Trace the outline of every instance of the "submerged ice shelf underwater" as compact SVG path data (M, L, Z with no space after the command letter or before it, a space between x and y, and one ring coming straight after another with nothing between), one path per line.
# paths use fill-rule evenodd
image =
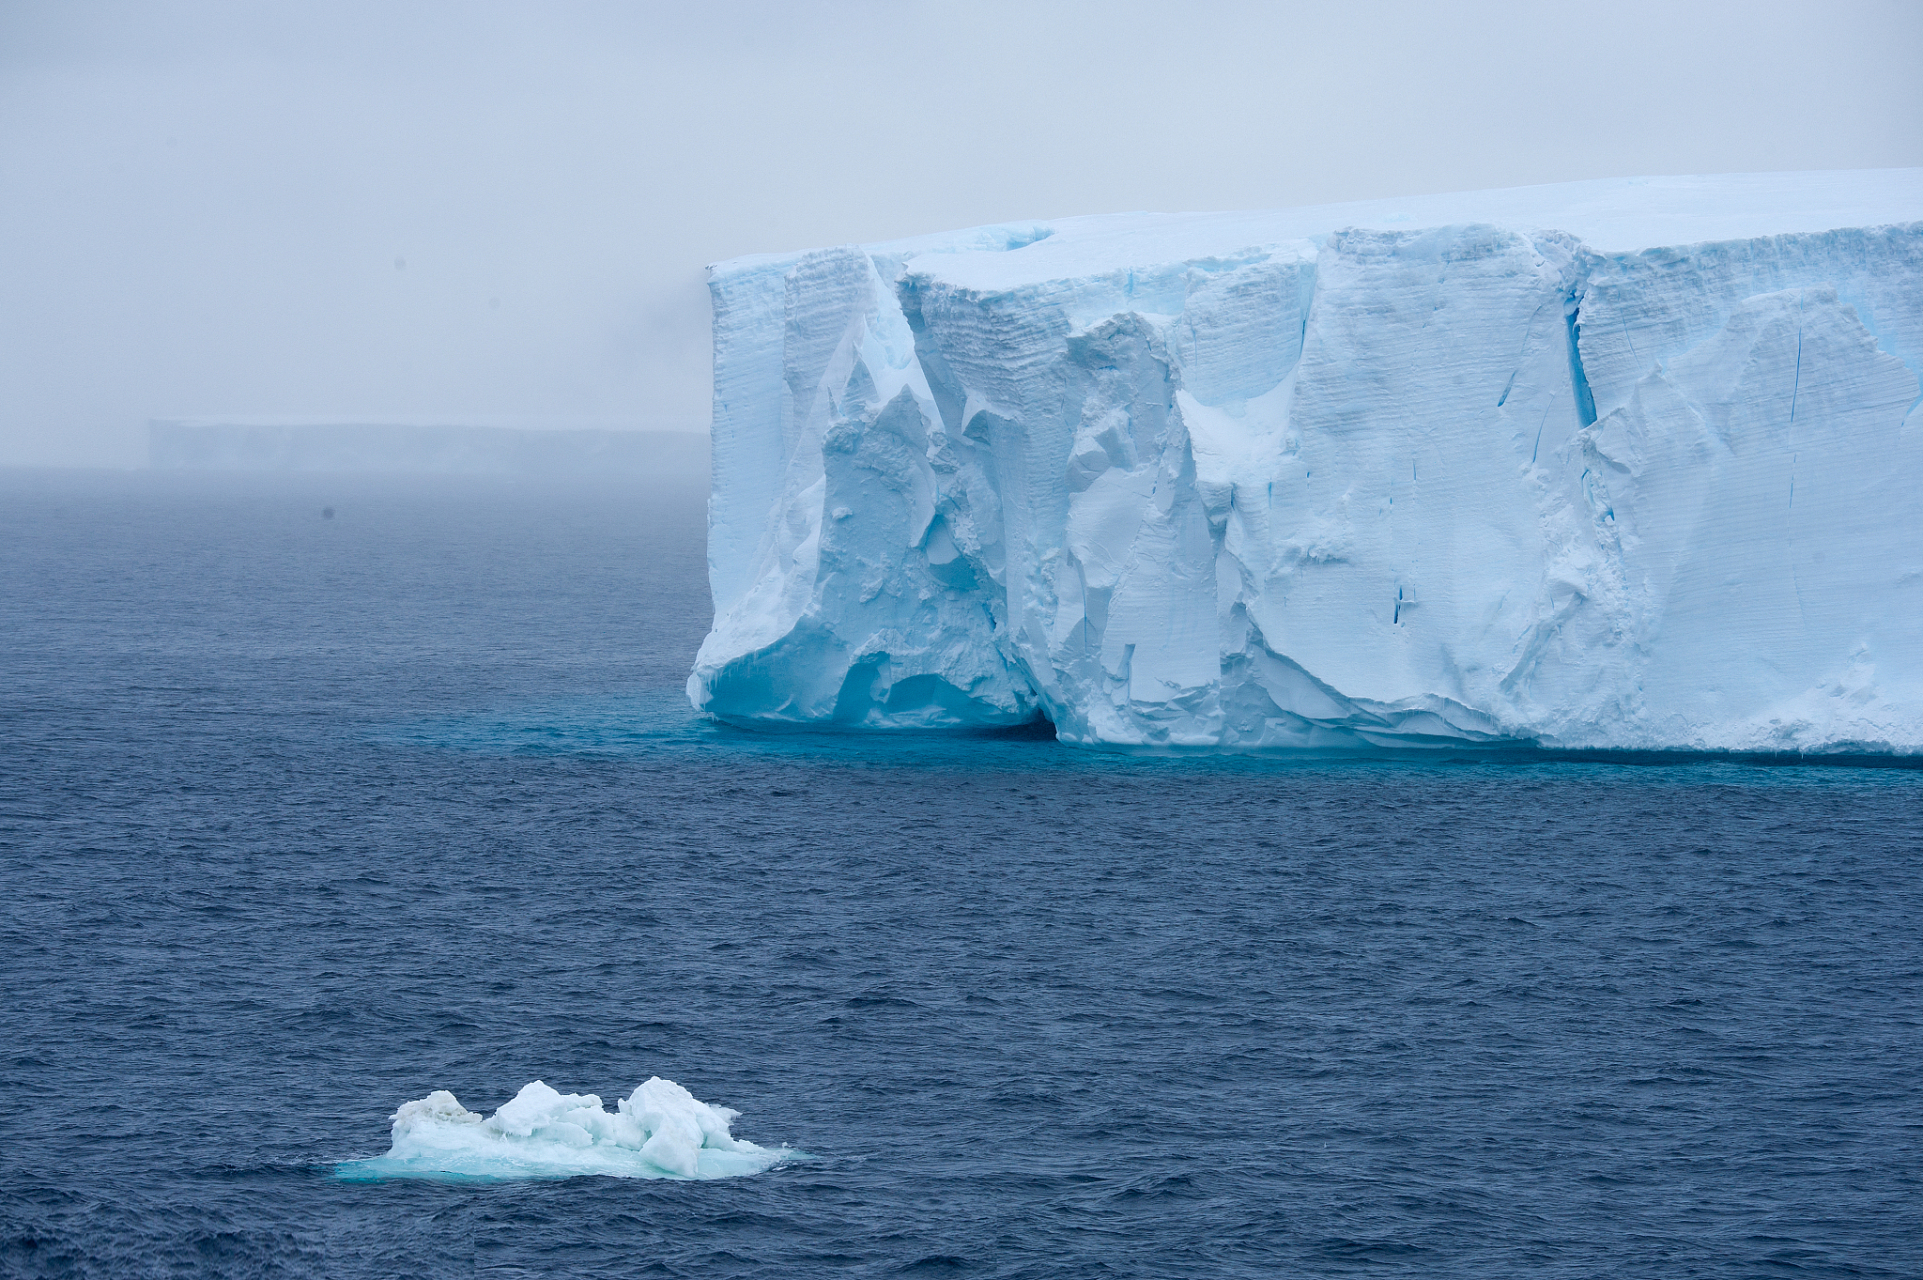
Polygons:
M695 706L737 723L887 727L1019 724L1045 715L1067 742L1245 748L1528 742L1563 748L1923 752L1923 169L1605 181L1254 214L1105 216L736 260L713 267L715 398L709 557L716 618L688 684Z

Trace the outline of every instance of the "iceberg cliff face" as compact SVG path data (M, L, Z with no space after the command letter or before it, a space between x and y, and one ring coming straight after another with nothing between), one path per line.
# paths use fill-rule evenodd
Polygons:
M1066 741L1240 749L1520 741L1570 748L1923 751L1923 170L1610 181L1256 214L1104 216L726 263L713 269L716 386L709 564L717 617L688 684L696 707L742 722L887 727L1015 724L1046 715Z

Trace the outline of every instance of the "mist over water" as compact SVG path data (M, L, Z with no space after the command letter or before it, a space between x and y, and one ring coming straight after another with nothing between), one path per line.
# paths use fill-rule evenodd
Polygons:
M1908 1276L1923 1253L1916 1124L1923 1031L1923 774L1913 770L1555 762L1141 758L1072 751L1042 737L883 739L742 733L694 719L679 689L708 621L699 489L425 478L0 473L0 990L0 1082L9 1098L0 1171L0 1273L26 1275L1203 1275ZM395 1106L443 1087L486 1114L533 1080L616 1099L656 1075L743 1112L736 1134L814 1157L718 1182L591 1177L487 1184L338 1180L337 1165L382 1155Z

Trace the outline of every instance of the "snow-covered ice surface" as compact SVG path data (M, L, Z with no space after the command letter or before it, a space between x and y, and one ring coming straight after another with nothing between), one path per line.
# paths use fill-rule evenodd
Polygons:
M1261 213L1091 217L731 261L712 269L716 378L709 553L716 620L688 683L695 706L737 723L872 727L1009 725L1045 716L1073 743L1257 749L1530 742L1557 748L1900 752L1923 751L1923 413L1923 169L1603 181Z
M701 1103L679 1084L654 1076L608 1113L597 1095L563 1094L541 1081L533 1081L488 1118L468 1110L446 1089L402 1105L392 1117L392 1146L384 1156L339 1164L336 1176L352 1181L406 1178L485 1180L547 1179L589 1175L641 1178L715 1179L758 1173L795 1154L787 1149L764 1148L729 1135L736 1111Z

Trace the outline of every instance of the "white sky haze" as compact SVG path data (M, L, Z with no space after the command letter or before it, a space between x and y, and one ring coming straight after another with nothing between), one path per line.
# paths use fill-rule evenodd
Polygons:
M1923 166L1923 2L1831 0L1827 3L1133 4L963 3L205 3L0 0L0 464L138 465L151 416L390 420L706 429L709 386L705 263L745 253L880 239L988 222L1124 210L1255 208L1620 175Z

